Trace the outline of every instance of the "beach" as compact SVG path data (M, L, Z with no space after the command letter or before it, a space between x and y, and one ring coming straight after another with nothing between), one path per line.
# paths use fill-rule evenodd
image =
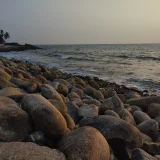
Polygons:
M106 81L95 77L75 75L70 73L63 72L54 67L49 68L41 64L10 58L0 57L0 123L0 139L0 157L7 158L13 158L17 157L29 160L33 158L38 159L72 160L76 159L93 160L102 160L119 159L128 160L126 159L138 160L138 157L152 159L158 159L160 152L159 142L160 140L159 128L160 124L160 97L155 95L149 95L148 91L139 91L138 89Z

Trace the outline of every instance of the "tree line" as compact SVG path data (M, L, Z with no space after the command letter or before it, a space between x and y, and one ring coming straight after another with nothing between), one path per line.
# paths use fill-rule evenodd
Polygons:
M10 38L10 36L8 32L4 32L1 28L0 33L0 44L5 44L6 41L5 40Z

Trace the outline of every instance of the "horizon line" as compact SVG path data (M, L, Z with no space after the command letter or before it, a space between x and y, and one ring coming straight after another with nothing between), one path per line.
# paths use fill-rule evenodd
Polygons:
M148 44L160 44L160 42L158 43L151 42L149 43L83 43L85 44L81 43L72 43L68 44L66 43L62 43L58 44L60 43L50 44L52 43L46 44L34 44L33 42L33 45L141 45L145 44L143 45Z

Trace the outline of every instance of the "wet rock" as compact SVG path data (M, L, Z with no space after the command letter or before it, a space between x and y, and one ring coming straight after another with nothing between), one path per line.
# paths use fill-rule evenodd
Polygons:
M154 140L158 139L157 138L158 131L159 127L157 122L156 121L151 119L152 120L148 120L144 121L137 126L138 129L143 133L149 136Z
M74 121L76 125L77 124L78 124L80 120L80 118L78 112L79 107L71 102L67 102L66 104L67 108L67 112L71 117Z
M93 104L89 104L91 105L85 105L79 108L78 111L80 117L82 118L87 117L91 117L98 116L98 111L99 113L98 109L99 110L97 106Z
M135 111L142 111L140 107L139 109L139 107L134 105L135 106L130 106L126 108L132 115Z
M148 153L141 149L139 148L137 148L133 150L132 153L131 160L156 160L156 158L148 154Z
M121 117L120 118L133 125L136 126L135 120L134 119L132 115L128 110L124 109L123 109L117 114Z
M112 110L106 110L104 113L104 115L114 116L115 117L120 118L118 114Z
M160 116L160 104L154 103L153 103L149 105L148 110L148 114L149 114L151 118L155 118L159 116Z
M138 110L139 111L135 111L133 114L134 119L137 125L147 120L150 120L151 119L147 114L143 112Z
M67 112L67 108L64 102L59 101L57 100L51 99L47 100L55 107L56 107L56 110L57 108L59 112L63 115L65 115Z
M143 146L142 145L142 136L140 132L137 128L123 120L120 119L112 116L102 115L100 116L89 118L83 118L80 122L80 126L90 126L95 128L98 129L107 140L117 138L121 139L125 141L127 145L128 146L134 148Z
M14 141L21 141L25 140L28 136L30 131L31 131L30 123L28 114L21 109L17 104L16 102L11 99L6 97L0 96L0 139L1 143L3 141L7 142Z
M17 89L13 87L7 87L0 90L0 96L8 96L17 95L21 95L22 93Z
M58 85L58 92L65 96L67 96L68 92L68 89L65 84L62 83Z
M64 135L66 131L67 127L66 122L62 115L50 102L40 95L34 94L25 95L22 101L22 108L31 116L36 128L40 130L46 135L50 137L58 137Z
M70 116L69 114L68 116L67 112L64 116L65 120L66 120L67 126L68 129L73 130L75 128L75 124L73 120Z
M45 160L66 160L66 159L63 153L55 149L51 149L47 147L43 146L40 146L30 142L29 143L19 142L11 142L9 143L0 143L0 155L1 159L10 160L12 159L17 160Z
M109 146L107 142L104 137L103 137L99 131L91 127L84 127L77 129L64 136L60 141L58 145L58 149L64 153L66 155L67 159L68 160L91 160L89 159L96 160L109 160L110 158L110 151Z
M131 99L126 102L127 103L131 105L135 105L147 111L148 110L148 106L152 103L160 103L160 96L149 96L147 97L137 98Z
M51 86L47 84L44 84L40 87L42 96L43 96L48 99L53 99L63 102L63 100L59 93Z

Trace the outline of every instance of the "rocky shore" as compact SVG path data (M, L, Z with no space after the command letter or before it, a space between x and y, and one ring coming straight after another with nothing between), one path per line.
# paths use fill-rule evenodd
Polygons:
M32 50L41 49L39 47L32 45L28 44L22 45L20 45L16 43L16 45L14 44L15 45L11 45L7 46L9 45L5 46L7 45L1 46L0 47L0 52L4 52L19 51Z
M141 92L133 88L128 88L122 85L119 85L98 79L97 77L83 77L70 74L64 73L54 68L47 68L44 66L18 60L0 57L0 159L11 160L9 159L20 160L96 160L160 160L160 135L159 131L160 123L160 96L149 95L147 91Z

